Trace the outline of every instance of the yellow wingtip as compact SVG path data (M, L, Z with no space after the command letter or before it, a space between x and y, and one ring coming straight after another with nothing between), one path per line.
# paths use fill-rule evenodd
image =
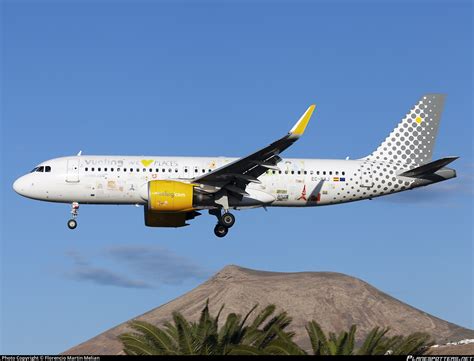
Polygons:
M309 106L309 107L290 131L289 133L292 135L299 137L299 136L303 135L304 132L307 126L315 108L315 104L313 104Z

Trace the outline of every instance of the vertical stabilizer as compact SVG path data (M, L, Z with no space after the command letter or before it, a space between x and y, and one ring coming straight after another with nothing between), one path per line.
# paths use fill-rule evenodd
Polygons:
M366 159L389 162L406 164L414 167L418 165L430 162L432 159L432 155L440 121L441 115L444 105L445 95L441 94L425 94L409 111L403 119L378 148L370 155Z

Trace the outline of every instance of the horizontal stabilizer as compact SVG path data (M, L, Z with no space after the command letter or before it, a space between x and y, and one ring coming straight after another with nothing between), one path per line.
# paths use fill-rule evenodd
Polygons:
M460 157L446 157L441 159L425 164L415 168L411 169L398 175L401 176L415 178L419 178L426 175L435 173L437 171Z

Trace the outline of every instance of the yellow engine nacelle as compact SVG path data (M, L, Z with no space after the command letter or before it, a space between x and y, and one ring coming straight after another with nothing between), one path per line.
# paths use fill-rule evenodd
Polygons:
M154 180L149 182L148 187L148 210L156 212L184 212L193 210L193 205L194 185L177 181L165 180Z

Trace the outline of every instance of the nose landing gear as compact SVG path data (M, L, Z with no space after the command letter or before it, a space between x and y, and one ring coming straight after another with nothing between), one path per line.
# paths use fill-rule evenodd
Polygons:
M76 228L77 227L77 223L76 219L78 215L79 203L77 202L73 202L71 205L71 213L72 217L67 223L68 228L71 229L71 230Z
M76 228L77 226L77 221L75 219L72 219L68 220L67 224L69 229L71 229L71 230Z

